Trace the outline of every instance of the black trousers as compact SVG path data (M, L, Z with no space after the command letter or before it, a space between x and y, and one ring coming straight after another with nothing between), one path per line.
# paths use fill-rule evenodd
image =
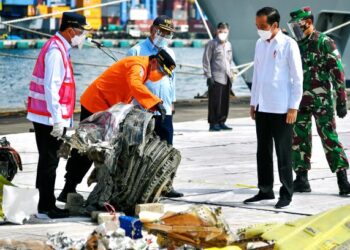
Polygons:
M173 131L174 133L173 126L172 115L166 115L166 116L163 122L160 116L154 116L155 122L155 133L159 136L161 140L166 140L168 144L173 145ZM173 187L173 182L174 178L172 178L171 182L169 185L169 192L171 189L175 189Z
M173 143L173 126L172 115L166 115L166 116L163 122L160 116L154 116L155 122L155 133L159 136L161 140L166 140L168 144L172 145Z
M58 140L54 137L50 135L53 128L54 127L34 122L33 122L37 147L39 154L39 158L37 168L36 187L39 191L39 199L38 210L47 211L55 207L56 198L54 194L55 183L56 177L56 170L59 163L59 159L57 155L57 151L58 151L62 142Z
M89 170L92 165L93 161L90 160L87 156L79 154L77 149L72 149L71 153L71 157L68 160L66 166L66 172L65 176L66 180L66 185L68 184L72 186L75 186L81 182L85 175ZM84 120L85 119L93 114L84 107L82 105L81 108L80 121Z
M208 123L212 125L216 124L225 123L227 119L229 111L229 98L231 86L231 83L229 79L226 85L225 85L215 82L214 86L210 86L208 90Z
M266 194L273 192L274 175L273 170L273 142L274 140L278 164L279 178L282 185L280 189L280 199L285 199L291 201L293 192L293 180L291 156L292 148L292 125L286 123L286 114L276 114L260 112L256 112L256 117L257 149L257 161L258 185L259 191Z

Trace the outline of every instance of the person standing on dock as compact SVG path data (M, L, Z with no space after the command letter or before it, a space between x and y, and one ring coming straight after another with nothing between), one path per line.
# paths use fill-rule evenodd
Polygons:
M269 7L265 7L257 11L256 18L256 24L260 38L256 43L251 98L250 106L251 104L250 116L254 119L256 124L257 144L257 163L258 185L259 190L258 194L244 201L244 203L251 203L275 198L273 190L274 177L273 164L273 143L274 141L277 158L279 175L282 186L279 192L279 201L276 203L275 208L282 208L288 206L292 200L293 190L292 149L292 124L296 121L297 113L302 96L302 90L303 74L300 53L297 43L291 38L283 33L279 28L280 17L279 13L276 9Z
M231 44L228 40L229 30L229 24L222 22L218 24L215 38L207 43L203 56L203 67L204 73L207 78L208 94L208 122L210 125L209 131L232 130L232 128L227 126L225 123L228 117L229 109L229 99L233 78L232 70L233 66L232 48Z
M173 113L175 112L174 103L176 101L175 80L175 72L171 78L165 76L160 80L156 82L150 81L150 80L146 82L146 86L150 91L161 99L166 110L166 115L163 121L159 112L154 112L155 126L155 133L159 136L161 140L166 140L168 144L173 145ZM158 54L159 49L163 49L167 51L175 61L175 55L172 49L167 46L172 37L175 30L171 18L164 15L155 18L150 29L150 36L145 40L132 47L127 53L128 56L146 56ZM169 191L163 195L166 197L182 197L183 193L176 192L172 186Z
M164 50L160 50L156 55L146 56L138 56L126 57L113 64L105 71L85 90L80 99L81 109L80 122L95 113L106 110L116 104L121 103L130 103L134 97L144 109L152 111L158 111L165 120L166 111L160 98L155 95L144 85L147 80L158 81L165 76L172 77L172 72L176 66L175 62L169 54ZM67 161L65 178L66 182L64 187L57 199L62 202L66 202L68 193L75 193L77 185L81 182L93 163L86 155L79 154L74 148L71 152L71 156Z
M62 141L58 139L65 134L67 128L73 126L73 114L75 105L76 91L72 64L70 60L70 52L72 47L82 46L87 32L90 28L86 21L85 17L79 14L63 12L62 22L59 31L51 38L46 42L39 55L34 69L30 84L27 108L27 119L33 122L37 146L39 154L39 158L37 170L36 186L39 190L40 199L39 197L38 212L46 214L51 218L61 218L70 216L68 210L58 209L55 204L56 200L54 193L56 175L56 171L59 161L57 153Z
M340 195L346 195L350 194L350 184L349 184L346 171L349 167L349 163L343 147L339 140L336 128L333 94L332 88L334 88L336 95L336 111L339 118L344 118L347 113L347 96L345 88L345 77L340 55L335 43L332 39L315 29L313 23L314 18L310 7L305 7L290 13L291 18L289 26L293 35L298 42L302 58L304 75L303 90L303 95L298 116L293 131L293 167L297 175L294 184L294 192L311 192L311 188L308 180L308 172L311 168L312 136L312 115L315 119L318 133L321 139L325 154L330 168L333 173L336 173Z

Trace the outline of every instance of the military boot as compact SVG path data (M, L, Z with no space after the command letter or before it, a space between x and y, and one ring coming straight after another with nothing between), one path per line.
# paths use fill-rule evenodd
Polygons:
M308 179L308 171L302 171L300 170L296 172L296 178L293 183L293 186L294 192L311 192L311 188Z
M337 179L339 190L339 195L346 195L350 194L350 183L348 181L347 174L345 169L344 169L342 170L341 170L336 173L337 175Z

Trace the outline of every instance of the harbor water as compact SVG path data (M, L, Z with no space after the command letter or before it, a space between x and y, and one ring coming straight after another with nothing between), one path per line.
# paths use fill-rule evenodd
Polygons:
M27 98L29 83L34 65L36 60L11 57L6 57L0 56L0 109L15 108L24 108L24 102ZM207 89L206 80L203 75L197 75L203 73L203 69L196 69L185 67L178 67L176 78L176 90L177 100L189 99L193 99L196 95L205 93ZM74 65L75 78L77 87L77 100L90 83L100 75L107 67L103 67L86 65ZM81 50L76 49L72 50L72 61L100 65L112 65L114 61L108 57L101 51L95 48L84 48ZM202 57L204 48L174 48L178 63L196 65L200 66L202 63ZM37 58L41 49L15 49L11 50L3 50L0 52L4 53ZM234 83L232 89L237 96L249 95L249 91L243 79L239 78ZM119 59L125 56L122 54L114 53ZM117 50L126 53L127 49L119 49ZM180 72L191 72L185 74ZM115 51L118 49L112 49Z

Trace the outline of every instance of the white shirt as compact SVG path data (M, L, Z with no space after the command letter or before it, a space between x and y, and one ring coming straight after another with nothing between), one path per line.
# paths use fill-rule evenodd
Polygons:
M45 56L45 74L44 78L45 96L48 111L51 113L51 117L44 116L28 112L27 117L28 120L42 124L48 125L52 125L55 123L63 123L64 127L73 127L73 117L66 119L62 118L61 110L59 100L60 99L59 92L60 88L65 76L65 69L64 64L61 53L56 45L52 43L49 48ZM70 55L71 45L66 41L64 37L57 32L56 34L63 42L67 55Z
M252 84L251 99L250 105L255 107L259 106L258 110L262 112L283 114L288 112L288 109L298 109L302 97L303 89L303 74L302 63L299 49L296 41L284 34L279 30L277 34L270 42L259 39L256 44L254 63L254 71Z

